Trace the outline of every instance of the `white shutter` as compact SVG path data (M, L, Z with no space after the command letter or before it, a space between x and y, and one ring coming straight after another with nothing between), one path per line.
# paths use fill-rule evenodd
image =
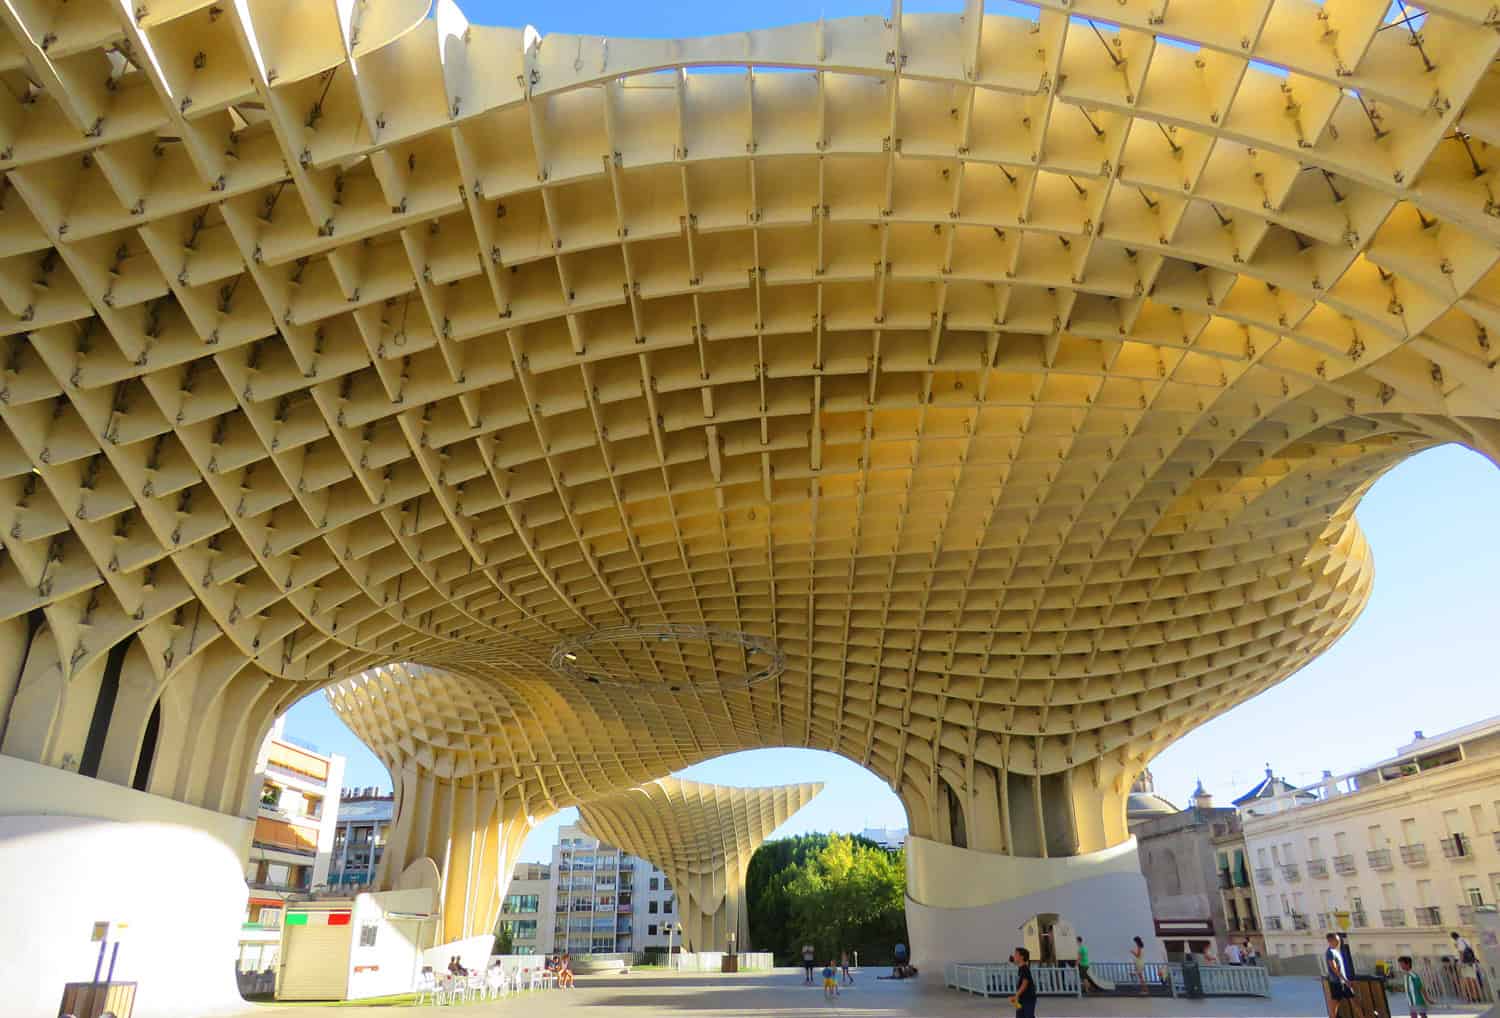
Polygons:
M309 924L286 927L284 931L285 939L277 998L289 1000L343 1000L347 996L352 927L346 925L334 926Z

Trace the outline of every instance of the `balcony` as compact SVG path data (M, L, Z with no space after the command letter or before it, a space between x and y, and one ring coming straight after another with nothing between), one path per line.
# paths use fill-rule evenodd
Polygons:
M1403 863L1409 866L1427 866L1428 860L1425 843L1416 843L1400 846L1400 856Z
M1307 873L1309 877L1313 878L1324 879L1328 878L1329 872L1327 861L1322 859L1309 859L1306 864Z
M1335 873L1346 876L1355 875L1358 871L1352 854L1341 854L1333 856L1332 860Z
M1444 838L1440 842L1444 857L1449 860L1470 859L1474 856L1472 841L1461 834L1455 834Z
M1322 912L1317 914L1317 921L1318 929L1323 930L1337 929L1337 924L1334 917L1331 913Z
M1360 911L1350 912L1352 928L1361 929L1369 927L1369 921L1367 913Z
M1309 917L1305 914L1293 912L1291 915L1292 925L1294 930L1305 931L1310 929Z
M1269 916L1265 918L1265 929L1269 931L1279 931L1283 929L1282 920L1280 916Z
M1268 885L1273 883L1273 874L1270 867L1258 867L1255 872L1257 882Z
M1226 931L1232 933L1240 931L1240 920L1234 916L1228 916L1225 921Z
M1283 879L1289 883L1293 883L1300 882L1301 877L1299 865L1295 863L1286 863L1281 866L1281 871Z
M1394 868L1390 849L1379 849L1377 850L1368 850L1366 854L1368 865L1373 869L1380 871L1388 871Z
M1433 927L1442 925L1441 920L1441 909L1437 907L1419 907L1414 910L1415 914L1416 925L1420 927Z
M1483 906L1479 906L1472 904L1467 904L1458 906L1458 917L1460 925L1473 927L1474 923L1474 918L1476 909Z
M1401 928L1407 926L1405 910L1401 908L1393 908L1391 909L1382 909L1380 913L1382 926L1388 928Z

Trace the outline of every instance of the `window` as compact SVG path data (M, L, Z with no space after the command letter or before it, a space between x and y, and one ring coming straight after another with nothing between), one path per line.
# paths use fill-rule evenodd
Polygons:
M663 877L663 890L671 890L672 886L671 882L669 878Z
M535 939L537 934L538 922L534 920L505 920L501 922L501 931L508 932L514 939Z
M280 787L270 783L265 783L262 789L260 801L261 805L271 808L276 808L279 803L281 792ZM1497 808L1500 808L1500 804L1497 804Z
M1368 847L1372 850L1378 850L1384 847L1386 843L1381 824L1370 825L1367 829Z
M506 913L535 913L539 911L539 895L511 894L505 900L502 911Z
M1476 877L1461 877L1462 884L1461 893L1463 903L1472 906L1480 906L1484 904L1482 889Z
M360 930L360 937L359 946L364 947L375 947L378 930L378 923L362 923Z
M1263 868L1268 865L1267 850L1263 845L1256 848L1257 867Z
M662 913L668 913L672 912L673 906L673 898L669 897L662 903Z
M304 794L304 815L310 818L317 819L321 818L323 809L323 798L315 795Z
M654 936L658 935L658 926L655 924L649 924L647 930L649 936Z
M659 880L655 877L651 877L648 884L648 889L654 891L659 890Z
M1308 853L1310 859L1318 859L1322 858L1321 843L1321 838L1317 836L1313 836L1308 839Z
M1344 855L1348 854L1347 839L1347 835L1343 832L1337 832L1334 834L1335 854L1340 855Z
M658 902L653 900L648 903L648 914L658 914L659 909Z

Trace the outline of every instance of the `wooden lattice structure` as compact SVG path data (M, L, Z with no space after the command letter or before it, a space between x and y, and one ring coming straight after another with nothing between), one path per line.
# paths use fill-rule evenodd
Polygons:
M915 835L1016 855L1071 854L1122 840L1124 790L1145 761L1185 731L1287 676L1345 631L1368 595L1372 565L1351 512L1374 477L1415 450L1456 440L1500 460L1500 382L1489 327L1500 315L1498 22L1487 2L1448 0L1390 15L1384 0L1073 0L1006 14L880 15L695 40L602 40L469 25L455 6L406 0L11 0L0 7L0 615L0 750L226 811L240 810L255 745L275 714L320 684L394 768L411 845L436 850L467 829L476 872L498 865L523 818L626 789L699 759L758 745L818 746L860 761L899 791ZM584 632L654 625L701 627L769 640L786 671L750 685L719 681L756 672L731 643L618 644L609 666L638 684L562 680L546 666L553 647ZM452 930L485 928L504 870L446 898Z
M579 808L582 826L596 838L657 864L670 880L677 906L674 914L661 916L664 923L681 922L684 949L699 951L749 950L751 946L745 891L745 877L754 851L779 827L821 792L822 783L750 788L728 787L665 777L622 792L590 801Z

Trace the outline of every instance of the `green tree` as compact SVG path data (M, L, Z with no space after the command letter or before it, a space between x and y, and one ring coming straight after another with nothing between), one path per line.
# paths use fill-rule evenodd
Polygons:
M752 942L761 950L771 950L782 963L798 962L802 943L813 943L820 962L846 951L858 952L863 963L890 961L894 944L906 941L904 854L891 853L860 838L817 834L767 843L752 858L746 884Z
M513 953L513 935L511 926L508 922L502 921L495 936L492 954L499 955L508 955Z

